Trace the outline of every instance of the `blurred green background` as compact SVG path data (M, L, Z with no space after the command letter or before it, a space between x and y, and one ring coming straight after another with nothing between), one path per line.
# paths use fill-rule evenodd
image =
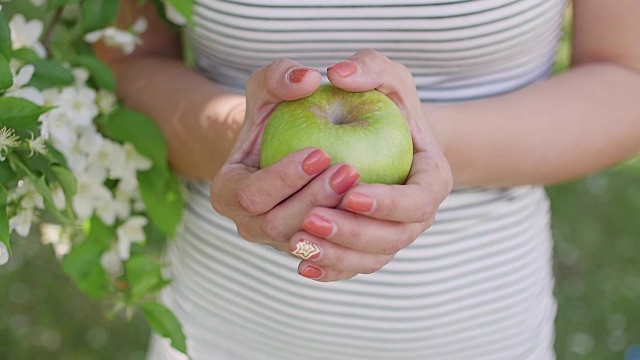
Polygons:
M558 303L556 350L560 360L585 359L621 359L640 360L640 225L640 159L633 159L616 167L581 180L547 188L552 201L557 283L556 288ZM109 320L104 315L104 308L84 297L61 271L51 249L40 244L37 238L14 240L14 255L10 263L0 268L0 360L44 359L59 360L102 359L137 360L144 358L148 340L149 329L141 317L135 316L130 322L120 318ZM570 34L568 23L562 45L558 53L557 72L565 70L570 57L568 44Z

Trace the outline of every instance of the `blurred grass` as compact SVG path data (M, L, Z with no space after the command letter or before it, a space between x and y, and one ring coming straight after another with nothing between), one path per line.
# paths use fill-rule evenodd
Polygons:
M558 300L556 351L560 360L588 359L624 359L628 350L627 360L640 360L640 250L640 159L633 159L620 165L578 181L549 187L548 192L552 200L555 253L556 292ZM36 238L14 240L15 254L9 264L0 269L0 359L14 360L39 359L63 360L108 359L137 360L144 359L149 329L140 316L136 316L130 323L122 319L106 320L102 307L83 296L61 271L51 250L40 245ZM569 45L570 33L566 30L555 69L558 73L566 69L570 56Z

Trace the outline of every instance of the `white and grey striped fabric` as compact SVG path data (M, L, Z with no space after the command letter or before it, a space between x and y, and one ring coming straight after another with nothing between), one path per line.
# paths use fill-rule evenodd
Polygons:
M192 359L387 359L555 359L553 351L555 305L551 259L552 247L548 200L541 186L492 189L456 189L441 206L434 225L379 272L336 283L317 283L297 275L297 260L264 246L252 244L237 237L235 224L211 210L208 183L189 182L184 228L167 252L168 269L173 281L162 297L184 324ZM375 48L413 71L420 95L424 101L454 102L496 95L522 87L549 76L560 31L566 0L232 0L195 0L195 28L189 33L200 69L213 80L240 91L251 72L277 58L288 57L322 70L362 48ZM149 353L149 359L183 359L164 341L154 336Z

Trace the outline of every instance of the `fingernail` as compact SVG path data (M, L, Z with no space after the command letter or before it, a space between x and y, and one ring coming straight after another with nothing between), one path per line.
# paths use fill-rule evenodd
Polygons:
M314 235L321 237L328 237L333 233L334 229L334 225L329 221L317 215L311 215L306 219L302 225L302 228L306 231Z
M323 274L322 270L313 266L309 265L304 269L304 270L300 272L300 275L310 279L316 279L320 278Z
M332 175L330 179L329 184L333 191L338 194L343 194L356 183L359 177L359 173L352 168L351 166L343 165Z
M302 81L306 75L315 70L308 68L296 68L292 70L287 74L287 78L288 82L293 83L298 83L302 82Z
M327 153L321 150L317 149L308 155L303 161L301 167L304 172L309 175L315 175L319 173L325 169L330 165L331 160Z
M292 250L292 254L302 259L309 260L316 260L320 257L321 253L321 249L317 244L313 243L306 239L299 241L295 244L295 248Z
M333 70L337 72L340 76L345 77L349 76L355 73L359 70L358 64L352 61L344 61L333 65L328 68L328 70Z
M347 210L355 212L364 213L370 212L374 206L374 200L367 195L360 193L355 192L349 194L347 198L345 199L344 206Z

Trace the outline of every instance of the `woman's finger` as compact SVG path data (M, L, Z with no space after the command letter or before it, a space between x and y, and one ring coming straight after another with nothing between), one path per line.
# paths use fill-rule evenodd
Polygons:
M226 164L212 182L210 199L214 209L224 216L232 217L236 215L259 215L267 212L299 190L315 177L329 167L331 160L328 154L322 150L310 148L298 151L263 169L250 169L244 164Z
M359 175L353 166L345 164L335 164L308 183L305 187L260 216L253 215L245 217L239 230L243 238L253 241L257 240L283 242L288 243L292 236L300 230L300 226L306 214L312 209L318 207L325 207L334 208L341 202L343 194L357 183Z
M394 255L375 254L362 252L347 248L322 238L314 236L304 231L294 234L289 243L291 254L309 262L318 268L325 269L329 269L341 273L350 273L369 274L377 271L393 259Z
M315 236L320 237L339 245L361 252L373 254L394 255L400 250L409 245L415 238L432 224L433 219L422 223L405 223L381 220L343 210L318 207L311 210L304 219L302 223L302 229Z
M352 212L361 214L377 219L407 223L420 223L427 222L434 217L438 207L451 191L451 176L448 166L442 166L440 161L436 161L426 152L419 152L414 155L414 160L409 177L404 185L360 184L350 189L345 195L340 207Z

